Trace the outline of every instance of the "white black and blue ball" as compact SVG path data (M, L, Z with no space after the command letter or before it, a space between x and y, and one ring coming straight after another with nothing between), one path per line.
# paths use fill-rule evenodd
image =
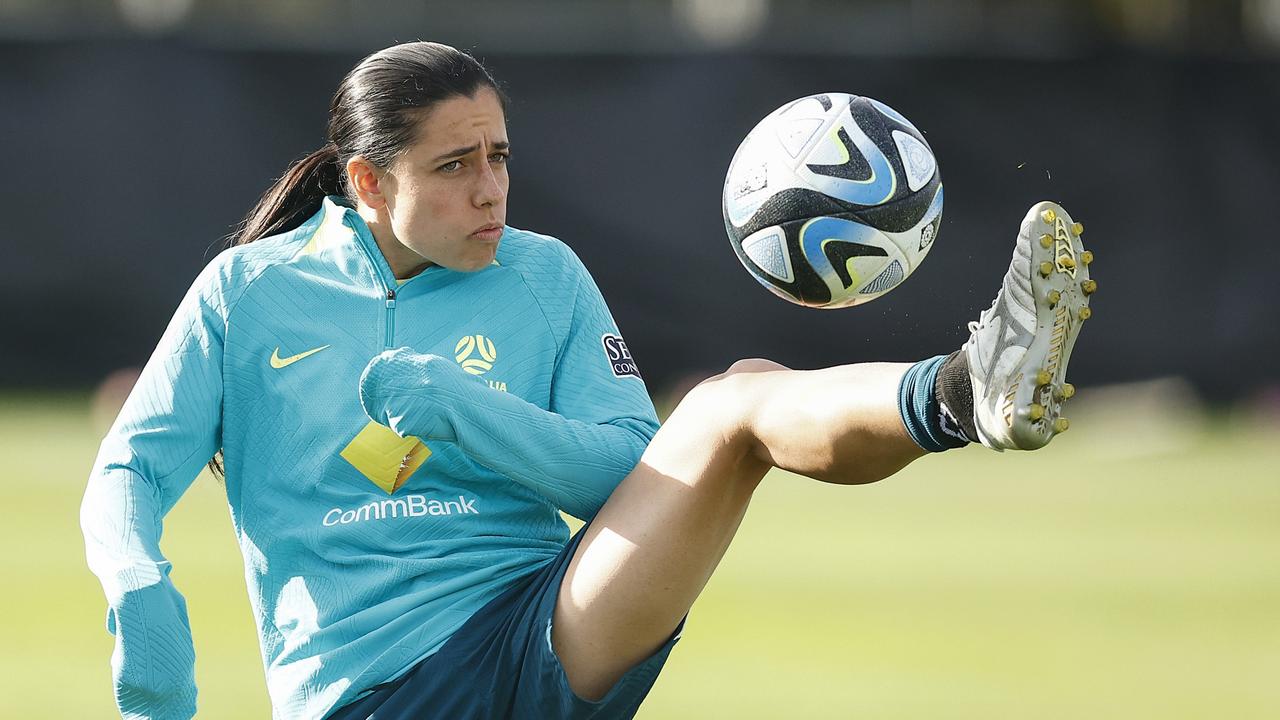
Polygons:
M722 198L726 230L738 258L757 280L782 298L810 307L835 308L861 304L892 290L918 267L937 236L942 215L943 191L937 160L921 132L901 114L873 99L841 93L825 93L795 100L775 110L754 128L739 147L729 167Z

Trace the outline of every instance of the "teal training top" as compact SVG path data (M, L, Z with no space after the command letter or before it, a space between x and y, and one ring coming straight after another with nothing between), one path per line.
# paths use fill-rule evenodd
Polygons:
M169 579L170 565L158 549L163 518L219 448L224 452L226 494L242 555L274 713L277 718L318 718L376 684L392 680L438 649L473 612L560 552L569 535L558 510L589 519L637 462L658 425L650 399L597 287L574 253L557 239L507 227L493 265L469 274L434 266L398 282L361 217L334 196L299 229L223 251L204 269L182 301L99 451L80 513L90 567L104 584L116 646L112 659L116 699L124 717L186 718L195 713L194 654L184 600Z

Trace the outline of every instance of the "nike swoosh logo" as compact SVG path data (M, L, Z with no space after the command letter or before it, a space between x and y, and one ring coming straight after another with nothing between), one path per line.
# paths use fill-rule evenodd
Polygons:
M278 354L279 346L274 350L270 360L270 365L274 368L279 369L287 366L330 347L330 345L326 345L285 358L280 358Z

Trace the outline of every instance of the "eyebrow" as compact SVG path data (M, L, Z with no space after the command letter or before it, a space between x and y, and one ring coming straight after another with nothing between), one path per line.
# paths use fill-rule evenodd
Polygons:
M479 143L468 146L455 149L435 157L432 162L438 162L445 159L467 155L475 151L479 148ZM505 150L509 148L509 141L500 141L492 143L493 150Z

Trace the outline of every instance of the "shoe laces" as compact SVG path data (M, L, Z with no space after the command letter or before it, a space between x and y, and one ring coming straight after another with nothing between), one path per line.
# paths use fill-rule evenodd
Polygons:
M977 333L983 327L987 324L991 316L995 314L997 306L999 302L999 293L996 298L992 301L991 306L980 314L978 321L969 321L967 327L971 334Z

